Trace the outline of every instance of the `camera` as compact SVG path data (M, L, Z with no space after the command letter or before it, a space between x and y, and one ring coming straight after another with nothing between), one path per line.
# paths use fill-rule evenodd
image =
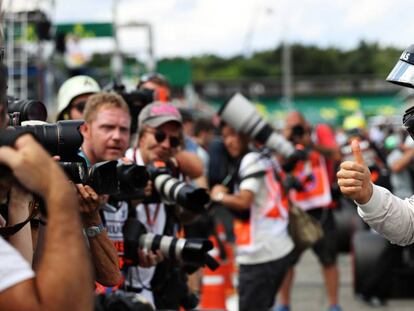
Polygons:
M7 95L7 106L8 112L10 119L9 126L16 126L21 125L21 123L25 121L32 120L46 121L47 117L47 110L45 106L41 101L28 99L17 99L13 97Z
M297 143L303 137L306 132L305 127L301 125L300 124L298 125L294 125L296 126L292 127L291 132L289 139L291 141L294 143Z
M236 131L247 135L251 138L256 140L262 144L283 156L286 157L290 156L295 150L293 145L281 135L275 132L270 125L261 118L252 103L240 93L236 93L219 109L218 113L221 119L235 129Z
M67 175L70 180L77 184L81 184L88 185L98 194L115 194L120 191L119 184L117 176L117 161L103 161L105 162L100 162L93 165L88 169L85 162L61 162L59 163Z
M128 164L118 163L118 161L105 161L97 163L88 168L85 161L80 161L78 162L61 162L59 163L64 170L70 180L76 183L88 185L98 194L107 194L111 195L111 198L115 198L118 200L125 200L142 195L143 189L146 185L148 181L148 174L144 166L139 166L135 164Z
M128 218L123 228L124 242L124 252L125 262L130 265L136 265L139 263L138 254L138 247L153 251L160 250L164 256L175 261L200 267L205 265L214 270L219 266L218 262L207 253L214 247L211 241L204 239L190 239L176 238L171 236L159 235L151 233L147 233L145 226L141 222L134 218Z
M60 156L62 161L71 161L78 158L77 153L83 141L83 137L78 128L83 124L84 120L67 120L65 121L60 121L55 124L50 124L34 125L10 127L4 129L0 129L0 146L13 146L17 138L22 135L28 133L32 134L41 145L52 155Z
M111 195L111 201L122 201L136 199L145 199L144 189L146 186L149 179L149 174L145 166L141 166L134 164L122 164L117 165L116 171L115 175L116 175L119 182L119 192Z
M130 128L131 133L135 133L137 129L137 124L138 116L142 108L148 104L154 101L154 91L149 89L137 89L127 92L125 86L122 84L115 82L111 89L121 96L129 106L131 117L131 130Z
M95 311L153 311L154 309L151 304L138 294L131 292L127 292L120 290L118 290L108 295L104 294L97 295L95 298Z
M149 201L158 202L160 199L167 204L176 204L188 210L196 213L200 213L204 211L206 205L210 202L210 197L205 188L197 188L182 181L172 176L172 171L165 162L157 161L147 166L147 170L150 178L153 182L157 193Z

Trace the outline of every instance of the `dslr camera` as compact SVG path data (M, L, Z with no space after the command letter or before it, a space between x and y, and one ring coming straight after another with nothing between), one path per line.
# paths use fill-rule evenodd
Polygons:
M176 238L172 236L160 235L147 232L145 227L138 219L129 217L127 220L123 228L124 242L124 258L127 265L138 265L139 261L138 254L138 249L141 248L148 250L155 251L160 250L165 257L177 262L199 267L207 266L214 271L220 264L212 257L208 253L213 247L212 242L206 239L192 239Z

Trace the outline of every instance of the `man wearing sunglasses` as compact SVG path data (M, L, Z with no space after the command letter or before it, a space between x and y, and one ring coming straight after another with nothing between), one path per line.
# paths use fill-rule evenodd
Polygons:
M182 116L176 107L169 103L155 102L143 108L138 117L138 137L134 147L127 150L126 157L140 165L148 165L157 161L174 162L180 172L192 178L198 177L202 171L202 162L195 154L181 150L183 133L182 124ZM136 277L131 281L131 287L138 291L142 291L146 297L152 300L157 309L179 309L182 297L186 292L185 283L177 283L177 270L174 264L165 261L156 267L144 268L134 268ZM138 220L145 225L147 231L161 235L174 235L176 230L176 219L187 220L192 216L182 211L176 206L167 206L163 203L140 203L136 208ZM175 289L174 294L166 293L167 289Z
M402 199L397 197L387 189L371 183L370 172L367 166L362 155L359 143L356 140L352 142L352 150L354 157L354 161L346 161L341 164L341 168L337 174L338 180L338 184L343 194L354 200L358 206L358 212L365 222L375 230L393 243L401 245L408 245L414 243L414 197ZM396 65L387 78L387 81L399 85L414 88L414 45L411 45L408 49L404 51ZM405 112L403 119L403 126L414 140L414 109L412 107Z
M58 92L57 99L57 115L56 120L69 120L82 119L83 110L84 110L86 102L90 95L100 92L100 87L98 83L92 78L88 76L82 75L78 75L80 76L75 76L65 81L60 88Z

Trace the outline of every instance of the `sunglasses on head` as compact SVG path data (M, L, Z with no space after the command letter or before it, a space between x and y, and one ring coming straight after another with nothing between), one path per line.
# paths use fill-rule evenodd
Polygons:
M174 148L178 147L180 144L180 138L175 136L169 136L164 132L160 130L155 130L157 131L153 132L155 139L157 142L158 143L162 143L167 137L168 136L170 146Z
M77 110L81 113L83 113L84 110L86 105L86 101L81 101L77 103L72 106L71 108L73 108Z

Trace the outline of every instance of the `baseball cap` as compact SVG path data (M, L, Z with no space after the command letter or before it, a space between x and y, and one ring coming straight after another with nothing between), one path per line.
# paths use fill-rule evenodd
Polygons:
M140 131L144 125L146 125L151 127L156 128L167 122L174 121L182 125L182 117L179 111L175 106L170 103L159 102L155 102L148 105L143 108L140 113L138 117L138 126Z
M414 88L414 44L408 47L401 55L397 63L389 74L386 80L392 83L403 86Z

